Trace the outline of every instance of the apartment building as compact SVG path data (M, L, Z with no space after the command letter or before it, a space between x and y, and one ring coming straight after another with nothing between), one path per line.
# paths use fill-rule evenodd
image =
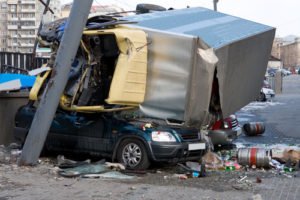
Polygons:
M0 30L0 51L15 52L27 53L33 51L34 44L38 28L41 20L44 7L39 0L0 0L0 13L1 17ZM60 0L50 0L50 7L54 12L54 16L50 12L45 16L43 17L43 21L46 22L52 21L58 19L60 15Z
M283 44L280 48L281 56L282 62L283 60L284 67L289 68L293 68L300 67L300 38L295 38L294 41L288 44Z
M7 25L6 27L7 21L7 0L0 0L0 51L4 51L6 47L7 30Z

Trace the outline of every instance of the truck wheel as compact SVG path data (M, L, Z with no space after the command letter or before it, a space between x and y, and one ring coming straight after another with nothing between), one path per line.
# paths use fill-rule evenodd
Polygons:
M147 169L150 165L150 163L148 155L144 144L140 141L136 139L124 139L119 146L117 153L117 161L123 164L129 169L136 169L143 170Z
M136 12L139 14L148 13L152 11L166 11L166 7L165 9L164 7L152 4L137 4L136 8Z

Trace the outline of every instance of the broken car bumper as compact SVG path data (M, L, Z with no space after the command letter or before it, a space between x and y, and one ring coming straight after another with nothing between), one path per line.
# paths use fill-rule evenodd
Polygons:
M199 160L204 154L206 150L206 144L203 142L198 142L192 143L186 142L180 143L160 142L149 142L149 145L152 158L154 161L175 162L185 161L192 160Z
M240 128L239 126L232 129L224 129L214 130L210 130L208 136L210 137L213 144L214 145L227 145L232 143L242 132L241 126Z

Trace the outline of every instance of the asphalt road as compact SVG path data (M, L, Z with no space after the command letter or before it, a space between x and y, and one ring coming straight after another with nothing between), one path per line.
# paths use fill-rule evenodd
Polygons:
M246 144L258 143L265 144L281 144L296 145L300 145L300 75L292 75L283 78L283 90L282 94L277 94L273 100L268 102L253 102L243 108L237 112L238 119L241 125L242 125L248 122L264 122L266 130L262 136L258 137L248 137L243 134L237 141Z

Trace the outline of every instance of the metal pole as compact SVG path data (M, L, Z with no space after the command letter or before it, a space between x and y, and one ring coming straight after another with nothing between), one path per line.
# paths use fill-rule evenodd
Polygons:
M20 158L19 165L36 165L44 144L50 127L58 105L60 97L66 85L72 62L77 52L84 27L92 4L92 0L74 0L74 1L63 37L58 50L52 73L52 76L48 83L38 107L31 126Z
M48 10L50 2L50 0L46 0L48 1L45 3L44 2L40 0L40 2L42 2L45 7L44 8L44 9L40 23L37 33L37 34L34 45L32 55L31 66L34 70L36 67L36 61L35 63L36 52L38 41L38 37L43 25L43 21L44 17Z
M217 6L218 0L213 0L214 7L214 11L217 11Z
M49 10L53 15L54 13L54 11L50 8L48 3L46 3L42 0L39 0L39 2L43 4L47 9L47 12Z

